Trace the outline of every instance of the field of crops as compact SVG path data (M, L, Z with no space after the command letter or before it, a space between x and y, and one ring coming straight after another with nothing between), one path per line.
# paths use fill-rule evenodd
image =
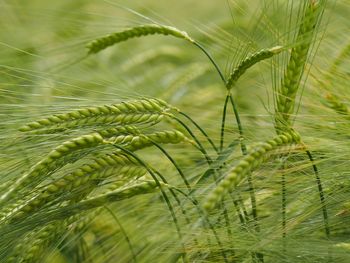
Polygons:
M350 0L182 0L176 1L138 0L73 0L48 1L1 0L0 9L0 262L15 263L108 263L247 262L346 263L350 260Z

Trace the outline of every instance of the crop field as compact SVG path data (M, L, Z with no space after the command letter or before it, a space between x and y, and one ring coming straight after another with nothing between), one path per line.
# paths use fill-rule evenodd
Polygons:
M49 1L0 0L0 262L13 263L188 263L192 262L257 263L281 262L300 263L348 263L350 259L350 0L188 0L168 1L146 0L72 0Z

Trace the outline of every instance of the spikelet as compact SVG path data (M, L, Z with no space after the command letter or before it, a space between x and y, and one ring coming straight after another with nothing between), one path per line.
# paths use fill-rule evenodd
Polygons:
M126 125L124 126L122 126L105 129L95 131L97 132L104 138L109 138L118 135L127 135L129 134L136 135L140 134L140 132L138 128L134 126Z
M144 148L152 146L153 142L163 144L177 144L186 141L192 143L184 134L179 131L175 130L167 131L156 132L151 134L147 134L137 135L136 136L130 135L113 137L107 140L106 143L110 143L114 144L125 145L126 148L132 151L135 151Z
M257 146L251 151L233 168L232 172L224 178L208 196L205 203L203 207L206 211L212 210L220 201L231 188L241 182L247 174L258 167L263 161L266 157L268 153L280 146L293 144L294 143L298 143L300 140L300 135L293 131L287 133L283 133L279 135L273 139L261 144Z
M184 39L192 43L195 41L187 35L188 34L173 27L155 24L150 24L148 25L143 25L134 27L115 33L106 36L95 40L87 44L88 54L95 54L108 47L121 42L126 41L130 39L144 36L157 34L164 35L170 35L179 38Z

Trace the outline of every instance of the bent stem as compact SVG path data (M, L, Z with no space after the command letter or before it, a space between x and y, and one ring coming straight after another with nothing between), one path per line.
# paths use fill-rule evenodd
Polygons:
M220 144L220 151L224 150L223 149L225 129L225 124L227 108L228 100L230 100L234 113L237 125L241 140L240 144L243 155L246 155L247 153L246 147L243 141L244 137L242 124L240 118L239 113L231 93L229 89L225 100L222 121L221 125ZM250 198L251 199L252 211L255 223L255 227L258 232L260 231L258 223L257 211L256 204L256 200L251 175L248 175L248 179ZM208 58L214 66L226 88L226 81L224 76L218 65L214 59L204 47L198 43L194 41L193 44L197 46Z
M153 140L150 139L150 140L154 146L156 146L168 159L174 166L176 170L177 170L186 186L189 191L193 190L192 189L182 170L181 170L179 166L176 162L166 150L159 144Z
M227 107L229 99L230 93L227 93L224 104L222 118L221 126L220 139L220 152L223 151L224 138L225 128L226 115L227 111Z
M245 155L247 154L247 150L246 146L244 142L244 137L243 128L241 122L236 105L234 101L231 93L229 91L229 95L228 95L233 109L235 117L237 124L240 137L240 140L241 150L244 156Z
M219 152L217 148L212 140L209 136L205 131L204 129L200 127L200 125L196 122L188 115L183 112L179 111L178 113L188 119L191 123L195 125L197 129L201 132L211 145L213 149L214 149L216 153L220 153Z
M314 163L314 159L310 151L306 149L306 153L309 159L312 164L313 170L315 175L317 187L318 187L319 196L322 208L322 210L324 225L326 237L329 239L330 237L330 229L329 227L328 214L325 199L322 183L319 174L316 164Z
M224 76L220 68L217 63L216 63L214 59L209 53L202 45L195 41L191 42L200 49L207 57L211 62L215 68L224 84L226 83L225 77Z
M194 140L198 146L198 148L204 156L205 157L208 164L209 166L212 162L212 161L205 149L198 139L187 125L181 120L175 116L170 114L166 114L166 115L175 120L183 127L185 128L185 129Z

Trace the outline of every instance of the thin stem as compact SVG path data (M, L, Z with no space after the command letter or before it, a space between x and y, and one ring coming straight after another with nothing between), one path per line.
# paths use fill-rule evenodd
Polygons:
M239 192L237 193L238 197L238 201L243 211L243 214L246 222L249 221L249 216L247 210L243 201L243 199L240 193Z
M241 224L243 225L244 223L244 218L240 210L240 208L238 202L235 200L233 200L234 206L236 210L236 212L239 218Z
M198 124L189 116L183 112L179 111L178 113L186 118L197 127L199 131L203 134L208 141L216 152L218 153L218 150L214 143L205 131L201 128L199 124Z
M315 176L319 194L321 204L322 208L323 216L325 231L326 235L329 240L330 237L330 230L329 225L327 208L326 206L324 193L322 184L316 164L315 165L314 160L310 151L306 149L306 153L309 159L312 164L313 169Z
M226 81L224 76L220 68L213 58L205 48L200 44L194 41L193 44L199 48L200 48L200 49L208 58L214 66L220 77L224 84L226 84Z
M238 112L237 108L233 99L231 93L228 94L234 113L238 128L239 134L241 138L241 143L240 141L241 147L241 148L243 155L246 155L247 153L246 145L245 144L243 140L244 140L244 136L243 129L240 118Z
M224 76L220 68L214 59L204 47L198 43L194 41L193 44L200 48L201 50L208 58L214 66L218 73L226 88L226 81ZM230 98L231 103L233 107L234 113L238 127L239 132L241 137L243 138L243 131L242 126L237 108L230 92L231 91L228 91L228 95ZM224 114L226 114L226 110L224 110ZM246 148L245 146L241 146L241 147ZM246 149L243 150L246 151Z
M225 125L227 109L228 102L229 100L229 95L230 97L229 93L228 93L225 99L223 111L221 126L220 141L220 151L224 150L223 149L224 141Z
M152 140L150 141L165 155L174 166L180 175L186 186L189 191L193 190L192 189L183 172L180 168L176 162L170 155L167 151L156 142Z
M199 149L205 157L207 161L208 164L210 165L212 162L211 158L208 155L205 149L198 139L194 134L188 127L184 122L175 116L171 115L167 115L172 118L182 125L194 140L198 146L199 148Z

